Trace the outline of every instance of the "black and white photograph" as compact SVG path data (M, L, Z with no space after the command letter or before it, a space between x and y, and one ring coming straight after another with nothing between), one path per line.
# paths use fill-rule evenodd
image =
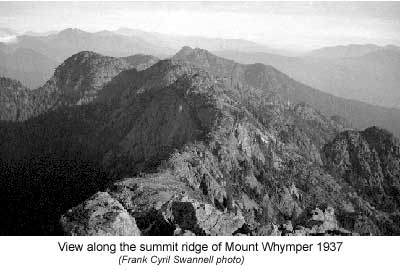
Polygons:
M400 2L91 2L0 2L0 236L335 236L399 236L400 229Z

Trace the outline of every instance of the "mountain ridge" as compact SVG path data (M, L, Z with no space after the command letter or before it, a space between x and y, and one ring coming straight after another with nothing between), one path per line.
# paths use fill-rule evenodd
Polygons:
M398 46L392 45L381 46L373 44L350 44L348 45L341 45L335 46L325 47L311 51L307 55L314 57L323 58L347 58L360 57L367 54L377 51L382 50L399 50L400 48Z
M286 54L290 55L295 53L288 51L275 49L255 42L242 39L215 38L211 38L199 36L172 35L146 31L137 29L119 28L114 32L129 36L131 35L140 37L151 43L159 44L171 50L171 55L185 46L197 47L206 49L211 51L232 49L241 50L252 52L259 51L263 51Z
M296 80L313 87L343 98L352 99L375 105L391 108L398 108L398 95L395 91L400 85L398 72L400 64L399 59L400 51L389 47L380 47L376 46L377 49L363 55L355 57L341 58L321 58L308 55L295 57L289 57L264 53L249 53L233 51L215 52L216 55L234 60L240 63L250 64L259 62L273 66Z
M184 48L171 59L159 61L142 71L134 69L124 70L103 85L92 100L86 104L55 108L22 123L0 124L0 166L7 182L5 203L16 197L25 202L10 202L14 217L8 218L1 233L22 232L27 233L80 235L304 235L399 234L398 215L399 200L393 198L388 190L376 192L358 186L364 182L364 170L369 170L376 183L394 188L399 187L391 177L375 175L377 169L386 170L396 178L399 174L398 142L384 131L369 128L362 133L351 131L361 135L352 142L362 156L356 159L354 165L341 165L335 158L346 158L346 154L354 150L347 143L348 128L343 118L327 116L305 102L288 100L308 92L319 95L318 91L297 83L272 67L259 64L246 66L219 58L204 50ZM381 154L392 150L390 157L374 160L373 154ZM72 75L77 66L71 66L65 77ZM384 207L375 206L382 199L387 200ZM348 180L347 173L352 173L355 184ZM41 204L40 209L31 204Z
M149 43L138 37L130 37L121 35L114 33L105 36L100 32L91 33L78 29L68 28L56 33L51 33L45 36L37 36L23 35L17 36L17 40L16 43L2 45L11 48L29 48L47 56L59 62L61 62L72 55L82 51L94 51L104 55L109 55L115 57L122 57L137 54L149 54L159 56L163 56L164 49Z
M185 49L187 58L192 58L188 61L198 62L198 66L203 61L204 68L206 67L208 58L213 62L219 65L228 67L226 75L233 78L238 77L245 78L246 71L259 74L260 79L253 79L249 78L245 79L250 85L260 88L269 89L267 85L263 87L263 83L261 79L270 75L269 82L275 77L280 78L280 81L288 83L287 87L281 86L279 92L287 97L287 99L293 102L306 102L318 110L329 116L337 115L342 116L348 120L353 126L362 129L372 125L379 125L382 127L387 128L393 131L398 135L400 134L400 128L396 119L400 118L400 111L395 109L383 108L356 101L339 98L299 83L269 65L264 65L260 63L256 64L242 65L226 59L219 58L208 52L206 53L202 51L192 52L192 55L187 53L187 48ZM238 73L242 75L234 75Z
M306 105L288 104L278 96L255 89L249 90L247 84L229 84L214 71L220 71L208 59L198 62L200 68L212 67L203 71L191 68L192 62L182 62L181 57L193 54L185 47L172 61L163 61L150 69L156 72L165 71L160 85L148 85L145 80L133 83L119 97L133 96L131 102L123 100L115 103L124 109L117 112L126 114L117 118L123 121L125 116L136 116L135 112L127 111L131 107L144 113L114 152L117 156L107 156L108 161L129 163L112 169L130 169L131 160L129 154L139 157L132 163L147 162L152 166L154 159L140 156L153 154L158 158L155 162L166 160L149 175L119 181L98 196L108 196L108 202L116 202L124 209L113 218L106 220L108 224L99 226L105 234L130 235L111 227L126 210L137 222L132 226L136 234L153 235L191 234L202 235L229 235L237 233L254 234L322 234L326 233L347 234L352 232L364 234L397 233L395 226L396 214L386 217L394 217L391 224L385 227L378 219L387 213L374 209L369 209L371 215L366 222L364 216L353 216L369 205L357 195L341 189L342 177L332 178L323 161L319 149L330 143L332 137L343 128L313 110ZM154 151L162 151L167 147L167 155L174 150L173 140L156 139L153 134L177 137L183 133L179 126L192 127L187 123L194 115L184 116L186 106L179 103L161 103L165 99L179 94L189 96L197 94L205 99L196 109L208 109L201 115L206 124L213 124L201 135L182 139L180 143L187 143L167 158ZM66 234L88 234L82 230L90 226L90 218L79 218L80 211L89 209L98 210L97 202L103 202L95 196L83 203L71 209L61 219ZM313 211L309 206L324 207L327 201L329 206L324 212L318 209L315 217L306 216ZM139 152L149 146L145 144L147 140L155 141L150 147L161 145L153 151ZM181 112L184 120L171 124L176 111ZM164 184L164 180L185 190L180 193ZM266 185L280 192L276 195L266 190ZM263 224L270 222L281 223L279 228ZM259 94L266 100L259 105ZM155 196L149 200L145 197L142 202L140 196ZM192 219L184 222L182 214ZM310 181L315 189L306 186ZM210 103L211 108L200 105ZM141 96L152 98L149 102ZM140 170L146 173L150 170L145 168ZM328 188L336 188L331 194ZM209 207L208 212L204 211L203 207ZM162 112L157 116L155 109ZM209 123L208 118L217 123ZM281 127L286 123L288 128ZM400 159L396 156L395 163Z

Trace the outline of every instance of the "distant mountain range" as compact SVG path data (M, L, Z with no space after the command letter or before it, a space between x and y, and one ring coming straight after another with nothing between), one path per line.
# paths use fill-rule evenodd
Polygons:
M234 50L246 52L267 52L277 54L291 55L295 53L285 50L281 50L269 47L268 46L242 39L207 38L199 36L193 36L171 35L144 31L136 29L122 28L115 31L116 33L128 36L139 37L152 44L156 44L169 49L174 53L184 46L196 47L205 49L210 51L229 50Z
M16 47L29 48L46 55L53 59L61 62L70 56L83 50L90 51L94 51L102 54L116 57L120 57L132 55L139 53L143 54L164 55L165 50L157 45L151 44L138 37L131 37L119 35L110 31L104 31L93 33L87 32L77 29L66 29L57 33L44 36L32 36L26 35L18 36Z
M351 44L349 45L343 45L328 47L321 48L310 52L306 55L311 57L328 58L338 59L343 58L349 58L360 57L364 55L378 51L387 50L391 50L400 51L400 48L394 45L380 46L372 44Z
M148 54L163 58L172 55L182 47L188 45L205 48L211 50L224 50L265 51L281 53L285 51L278 51L256 43L244 40L234 39L219 39L196 37L175 36L148 32L124 28L114 31L101 31L93 33L71 28L59 32L55 31L44 33L27 32L22 35L18 35L17 32L10 29L4 29L0 32L7 38L3 44L0 40L0 76L9 77L20 81L29 88L36 88L44 84L52 73L57 65L72 55L81 51L93 51L107 56L120 57L138 54ZM6 43L12 35L14 41L11 43Z
M314 51L302 57L288 57L274 54L264 53L255 53L232 51L223 51L215 52L216 55L247 64L260 63L271 65L290 76L294 79L311 86L340 97L357 100L380 106L400 108L400 69L400 49L395 46L388 46L382 47L371 45L366 46L360 45L349 45L322 49Z
M0 43L0 75L18 80L29 88L36 88L42 85L49 77L57 65L70 56L81 51L93 51L108 56L119 57L137 54L148 54L163 58L173 55L179 49L186 45L207 49L219 56L247 64L260 63L271 65L285 73L296 80L339 97L357 100L378 106L400 108L400 97L398 93L400 86L400 49L393 45L384 46L370 45L352 45L328 47L315 50L299 56L293 56L293 53L272 48L249 41L237 39L224 39L170 35L143 31L134 29L121 28L115 31L103 31L92 33L76 29L66 29L59 32L39 33L27 33L16 37L16 41L12 43Z
M43 36L39 36L43 34L25 35L17 36L16 42L10 43L0 43L0 75L6 77L17 79L30 88L35 88L40 86L49 79L57 65L72 55L82 51L94 51L106 55L117 57L122 57L137 54L148 54L160 56L165 56L172 51L155 45L151 44L140 38L124 36L112 32L104 31L95 33L91 33L75 29L66 29L62 31Z
M30 88L35 88L40 86L50 78L59 63L45 55L28 48L18 48L13 51L8 53L0 49L0 76L7 77L21 81L25 85Z

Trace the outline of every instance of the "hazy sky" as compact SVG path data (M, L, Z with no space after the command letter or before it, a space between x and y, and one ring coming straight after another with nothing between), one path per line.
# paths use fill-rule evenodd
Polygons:
M0 27L9 27L21 32L29 30L42 32L52 30L57 30L69 27L74 27L89 31L93 31L106 29L113 30L122 27L134 28L162 33L230 38L243 38L276 47L283 47L295 49L308 49L330 45L356 43L395 44L400 45L400 2L269 2L265 3L225 2L154 2L150 3L134 2L55 2L51 3L41 2L0 2Z

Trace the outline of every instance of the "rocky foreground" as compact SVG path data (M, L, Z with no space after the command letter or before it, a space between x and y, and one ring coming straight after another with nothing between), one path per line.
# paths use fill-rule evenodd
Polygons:
M55 215L38 232L44 232L49 229L68 235L355 235L400 235L400 143L392 134L375 126L362 131L352 130L343 118L325 115L308 105L305 99L318 91L298 83L271 67L259 64L243 65L217 57L204 50L185 47L171 59L160 61L141 71L134 69L125 70L101 84L88 84L94 92L79 91L74 70L58 75L59 79L72 79L63 82L73 99L71 105L66 104L27 121L21 126L2 127L0 151L2 156L1 166L14 177L16 169L21 185L27 185L25 173L33 173L38 181L46 185L38 189L39 203ZM49 173L34 173L42 165L61 173L57 179ZM25 222L20 225L25 230L29 228ZM44 189L54 194L41 194ZM59 229L54 228L56 222L60 224ZM19 173L22 165L26 172Z

